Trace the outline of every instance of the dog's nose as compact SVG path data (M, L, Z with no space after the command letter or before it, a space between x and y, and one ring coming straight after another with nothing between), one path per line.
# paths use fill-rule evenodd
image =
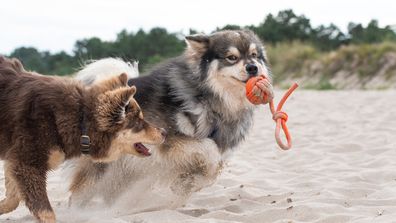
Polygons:
M254 64L247 64L246 66L246 70L249 75L249 77L252 77L257 76L258 71L258 67Z

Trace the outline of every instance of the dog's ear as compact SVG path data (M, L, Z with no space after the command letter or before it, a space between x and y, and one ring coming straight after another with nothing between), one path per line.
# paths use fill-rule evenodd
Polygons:
M128 77L126 73L123 73L119 75L110 79L108 79L101 81L93 86L92 89L94 89L99 93L104 93L104 92L113 90L119 88L128 86Z
M130 87L124 87L118 88L114 90L105 92L104 94L99 95L95 114L96 120L98 124L99 130L106 131L123 124L125 120L125 110L127 105L128 107L129 102L132 98L136 92L136 86Z
M21 61L16 58L12 58L10 59L0 55L0 69L2 72L3 73L7 73L17 75L21 73L26 72L21 62Z
M202 53L206 51L208 49L210 40L209 36L204 34L197 34L188 36L185 37L188 48L188 50L194 51L196 53Z

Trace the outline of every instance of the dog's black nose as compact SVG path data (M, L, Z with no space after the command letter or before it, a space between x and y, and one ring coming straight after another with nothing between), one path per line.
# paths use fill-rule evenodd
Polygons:
M258 67L254 64L247 64L246 66L246 70L249 75L249 77L252 77L257 75L258 71Z

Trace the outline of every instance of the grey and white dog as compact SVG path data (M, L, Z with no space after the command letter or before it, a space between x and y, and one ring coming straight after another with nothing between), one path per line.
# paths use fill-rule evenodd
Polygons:
M213 183L222 168L223 162L227 156L246 136L252 124L254 106L245 97L245 83L250 77L264 74L269 79L259 83L258 87L254 89L256 94L267 94L272 100L273 94L268 63L263 45L254 33L248 30L216 32L210 35L194 35L186 37L187 47L184 54L159 65L143 76L137 77L137 64L128 64L120 60L110 58L97 61L88 65L77 74L77 78L88 84L125 72L130 76L129 84L137 87L135 98L140 105L146 120L153 124L166 129L168 133L167 141L161 146L152 149L152 157L145 159L126 157L110 164L96 164L84 159L80 160L76 168L71 188L71 203L85 204L96 196L102 197L107 203L122 202L137 211L165 207L169 208L176 207L184 203L191 193Z

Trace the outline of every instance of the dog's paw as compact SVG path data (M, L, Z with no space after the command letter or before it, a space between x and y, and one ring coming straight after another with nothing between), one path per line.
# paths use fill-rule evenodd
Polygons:
M194 175L190 173L181 173L172 183L170 187L170 188L172 191L174 193L179 196L190 196L193 191L195 180Z
M0 215L2 215L10 212L14 210L18 207L19 203L19 199L14 197L8 197L0 201Z
M56 219L55 215L53 211L43 210L44 211L39 211L36 215L36 216L38 219L40 223L56 223Z

